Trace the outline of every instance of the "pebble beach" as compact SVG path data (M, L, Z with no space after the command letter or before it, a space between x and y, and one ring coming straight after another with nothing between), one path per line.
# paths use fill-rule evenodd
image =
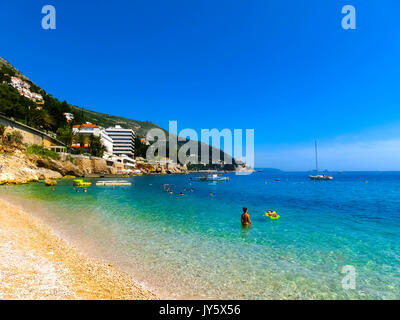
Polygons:
M141 300L158 299L155 295L137 285L131 277L110 264L93 260L84 255L73 246L57 236L50 228L37 218L32 216L3 200L0 200L0 299L6 299L65 300L75 299L94 300Z

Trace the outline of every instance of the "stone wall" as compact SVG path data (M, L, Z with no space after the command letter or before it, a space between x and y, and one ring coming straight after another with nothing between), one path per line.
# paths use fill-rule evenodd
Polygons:
M101 158L90 157L80 156L75 156L74 158L74 162L79 169L83 171L85 175L92 174L107 174L111 173L109 168L107 166L106 160Z
M10 119L0 114L0 123L6 127L6 134L13 131L17 131L21 133L23 138L23 143L32 144L49 147L50 146L62 145L62 143L51 137L45 133Z

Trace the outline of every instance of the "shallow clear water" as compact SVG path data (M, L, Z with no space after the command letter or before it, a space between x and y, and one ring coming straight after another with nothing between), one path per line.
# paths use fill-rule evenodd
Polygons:
M230 175L230 181L211 184L205 182L189 181L189 176L147 176L131 178L132 187L90 187L88 193L76 193L68 180L60 182L55 191L39 183L1 189L1 196L11 199L24 197L19 203L26 209L36 211L57 230L86 252L116 264L163 298L290 299L395 299L400 297L400 173L368 173L336 173L334 181L309 181L306 173L282 173L278 174L256 173L249 176ZM356 289L342 289L342 268L347 265L354 266L356 271ZM248 207L253 224L250 229L243 229L239 223L243 205ZM280 221L267 218L262 214L268 209L276 210L281 216ZM171 185L175 193L171 195L163 191L163 183ZM178 193L188 188L182 198ZM195 192L187 191L191 186Z

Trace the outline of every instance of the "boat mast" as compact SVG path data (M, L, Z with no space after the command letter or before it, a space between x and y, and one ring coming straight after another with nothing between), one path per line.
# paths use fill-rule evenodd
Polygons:
M317 173L319 171L318 166L318 156L317 145L317 141L315 141L315 157L316 165L316 169Z

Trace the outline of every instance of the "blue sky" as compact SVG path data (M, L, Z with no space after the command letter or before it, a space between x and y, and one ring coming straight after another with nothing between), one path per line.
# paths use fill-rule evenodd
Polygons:
M0 54L40 86L61 100L97 111L143 120L149 120L167 128L169 120L178 120L178 128L255 129L256 167L275 167L287 170L307 170L313 168L313 142L319 140L321 168L344 170L400 170L400 82L400 26L398 19L400 4L397 0L372 1L362 0L247 1L195 0L97 1L16 0L2 3ZM47 4L54 5L57 11L57 30L41 29L41 7ZM357 30L341 29L341 7L352 4L357 10Z

